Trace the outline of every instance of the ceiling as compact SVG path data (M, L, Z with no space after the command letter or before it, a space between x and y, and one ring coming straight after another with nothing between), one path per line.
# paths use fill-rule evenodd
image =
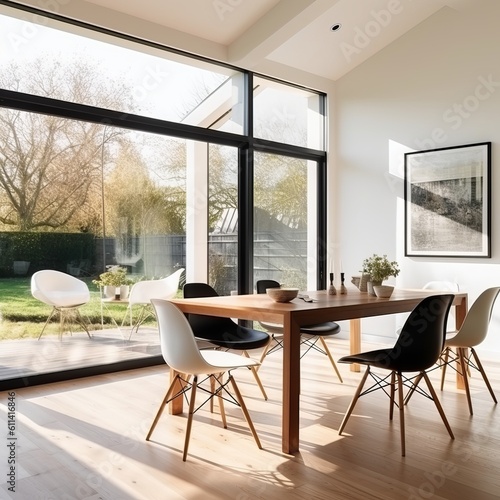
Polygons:
M220 46L226 56L226 62L248 69L258 71L262 65L277 64L293 68L329 79L336 80L442 8L462 9L472 6L474 0L235 0L99 0L85 0L90 3L162 26L167 34L181 33L197 42L198 46L203 47L203 42L211 46ZM337 31L332 31L331 27L336 24L342 25Z

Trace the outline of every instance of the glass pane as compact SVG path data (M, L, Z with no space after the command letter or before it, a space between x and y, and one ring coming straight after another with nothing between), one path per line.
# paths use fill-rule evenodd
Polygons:
M83 104L102 107L134 114L208 128L215 127L242 134L243 112L241 87L242 75L236 71L155 48L20 12L0 6L0 46L12 48L0 51L0 87L6 89ZM26 20L10 16L25 16ZM39 20L44 24L36 24L33 20Z
M132 282L163 278L186 266L186 141L51 116L0 108L0 295L0 337L3 355L8 357L10 363L0 363L0 380L160 355L158 334L154 317L149 314L138 332L132 332L130 326L137 323L141 307L127 308L128 302L113 300L115 294L127 293L114 283L110 300L102 301L98 277L111 266L118 266L126 272L126 279ZM33 297L30 288L30 276L41 269L59 270L84 282L90 291L90 300L78 309L93 339L88 338L83 326L71 321L61 330L56 316L43 328L52 308L46 303Z
M316 149L324 149L324 117L321 111L323 97L316 93L304 90L288 85L257 77L254 80L254 133L256 137L289 144Z
M238 264L237 260L238 220L238 202L237 189L238 151L234 148L210 145L209 150L209 248L208 252L209 276L209 282L217 291L221 295L228 295L233 291L237 290L237 278Z
M261 279L273 279L287 287L297 287L303 290L311 289L310 283L314 283L314 274L316 258L315 247L315 224L308 222L316 217L315 209L316 163L309 164L305 160L277 155L258 153L255 157L255 187L254 196L255 200L254 223L254 282Z

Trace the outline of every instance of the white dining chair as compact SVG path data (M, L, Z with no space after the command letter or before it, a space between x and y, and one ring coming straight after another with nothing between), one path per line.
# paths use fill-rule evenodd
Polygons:
M239 389L231 372L238 368L249 368L259 366L258 361L231 352L216 350L200 350L190 325L184 314L172 303L165 300L151 299L152 304L156 313L160 335L161 352L164 359L169 368L175 372L175 376L171 377L171 383L162 401L146 438L148 442L166 406L174 398L181 397L191 390L187 424L183 454L183 461L186 461L194 413L206 403L216 397L219 403L220 412L224 428L228 428L224 406L224 401L236 404L242 411L259 449L263 448L261 444ZM208 396L200 406L195 409L196 397L198 387ZM229 383L234 391L234 397L229 390ZM228 378L223 381L226 373ZM201 381L200 376L206 376ZM210 383L201 385L205 381Z

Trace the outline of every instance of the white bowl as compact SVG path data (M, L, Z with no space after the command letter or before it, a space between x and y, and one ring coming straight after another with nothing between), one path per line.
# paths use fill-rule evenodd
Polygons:
M267 288L266 291L267 295L277 302L285 303L290 301L297 297L299 290L298 288Z
M392 294L394 290L394 286L388 285L375 285L373 287L375 295L380 298L389 298Z

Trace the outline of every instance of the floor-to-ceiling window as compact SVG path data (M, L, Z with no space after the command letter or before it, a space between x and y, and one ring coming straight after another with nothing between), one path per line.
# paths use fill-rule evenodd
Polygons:
M0 290L3 295L0 307L0 338L13 343L35 339L49 310L30 296L30 275L41 268L59 269L87 282L93 298L83 309L95 333L92 341L76 333L57 342L57 323L40 339L36 352L21 365L0 367L0 381L15 378L29 384L35 375L109 364L160 358L154 321L129 339L126 330L126 304L102 304L95 281L110 264L125 268L131 280L163 278L182 266L186 271L182 279L210 282L222 295L235 290L249 294L258 268L266 276L277 271L304 287L321 281L319 269L323 257L316 240L324 236L321 209L325 163L323 98L322 94L173 51L157 45L66 20L30 9L17 10L0 1L0 39L4 50L0 54ZM86 248L72 246L64 255L49 247L32 249L27 271L15 270L11 235L50 235L57 241L85 235ZM104 347L102 356L75 356L75 366L68 365L61 349L65 344L84 344ZM268 234L267 257L261 261L259 244L269 226L277 230ZM292 245L281 244L286 237Z

